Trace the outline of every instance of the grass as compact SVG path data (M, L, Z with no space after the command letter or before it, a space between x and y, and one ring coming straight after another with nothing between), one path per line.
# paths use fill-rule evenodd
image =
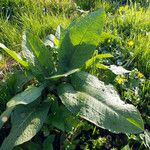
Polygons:
M71 2L73 1L68 0L64 0L59 3L56 0L52 1L37 1L35 0L31 2L30 0L25 0L21 1L15 0L14 1L8 0L6 1L4 0L0 2L1 11L0 14L1 18L0 19L1 28L0 37L0 41L10 47L14 50L18 51L21 50L21 44L20 46L22 32L25 30L30 30L35 34L40 35L38 36L42 37L46 36L49 33L54 31L59 24L60 24L65 27L68 26L71 20L74 16L74 12L76 7L77 6Z
M119 7L115 14L110 14L107 16L106 31L111 32L112 32L112 34L116 36L116 39L119 39L119 45L115 48L120 49L121 53L125 54L126 58L130 60L131 61L127 62L127 66L129 66L135 64L134 68L135 67L139 68L142 72L148 73L150 70L150 53L149 49L150 43L150 33L149 35L150 27L150 23L147 18L148 18L150 13L150 9L149 8L145 10L145 9L135 4L133 5L129 5L131 6L126 5Z

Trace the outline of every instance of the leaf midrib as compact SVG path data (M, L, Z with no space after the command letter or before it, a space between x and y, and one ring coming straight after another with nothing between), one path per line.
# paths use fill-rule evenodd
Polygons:
M116 110L112 109L113 108L109 105L107 105L107 104L102 102L98 99L88 93L83 92L85 91L78 91L80 90L76 91L76 94L78 95L78 92L80 96L80 92L82 94L84 94L93 98L97 101L99 102L107 108L113 112L118 115L119 113L119 117L120 116L125 120L134 126L135 126L139 129L144 130L141 128L138 127L140 126L137 126L131 122L124 116L121 114ZM87 102L86 105L90 107L91 108L92 108L92 110L96 111L99 115L100 113L96 110L94 109L89 105L88 104ZM74 97L72 98L75 98L78 102L78 96L76 96ZM73 102L73 101L72 100L72 102ZM115 130L115 132L116 132L116 131Z
M80 93L84 93L84 94L89 96L95 99L95 100L99 102L104 106L113 112L118 115L125 120L134 126L135 126L140 129L143 130L142 128L134 124L130 121L127 119L129 118L127 118L121 114L121 113L116 110L115 110L110 106L112 105L107 105L107 104L102 102L98 99L89 94L85 93L86 92L82 92ZM89 105L88 104L88 103L85 104L89 106L87 107L89 107L93 110L97 112L98 114L102 114L100 113L92 107ZM115 129L114 131L116 132ZM80 91L79 90L79 92L80 92ZM135 122L136 122L136 121L135 120Z

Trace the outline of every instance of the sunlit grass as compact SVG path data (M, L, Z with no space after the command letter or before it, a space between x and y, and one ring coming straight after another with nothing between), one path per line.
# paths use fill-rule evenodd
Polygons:
M124 5L117 8L115 13L108 12L107 15L106 23L105 28L106 32L109 32L116 37L113 40L118 41L116 45L113 44L112 50L118 49L116 50L119 51L124 55L124 59L128 59L130 60L127 64L127 66L131 66L139 68L141 71L146 73L150 72L150 49L149 51L150 43L150 33L149 35L150 27L150 23L149 19L150 9L148 6L147 9L146 9L140 6L135 3L136 4L128 5Z

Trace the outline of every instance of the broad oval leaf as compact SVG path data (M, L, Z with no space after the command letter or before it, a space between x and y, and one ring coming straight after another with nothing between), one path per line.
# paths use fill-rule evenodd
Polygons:
M105 14L103 9L100 9L100 10L93 12L90 14L82 18L75 21L67 28L64 36L60 43L60 47L58 55L60 65L63 65L68 68L71 69L77 68L82 66L88 59L92 57L94 51L101 40L102 40L100 35L101 35L104 22Z
M117 133L138 133L143 131L143 122L139 112L138 111L133 105L129 104L127 104L121 100L118 94L114 88L110 85L106 85L101 81L99 81L96 77L84 72L80 72L73 75L72 74L71 80L71 84L61 84L58 88L58 93L64 105L71 111L75 113L80 115L83 118L102 128L107 129L112 132Z
M28 88L24 91L20 93L15 96L7 103L7 107L10 107L15 106L19 104L23 104L26 105L34 101L40 97L41 95L41 93L45 87L46 86L42 85L38 87L32 86Z
M44 85L40 85L42 86L36 87L33 86L18 94L11 99L7 104L7 109L1 114L0 119L0 129L6 121L7 121L11 114L11 113L15 107L16 106L20 104L26 105L33 102L34 101L38 99L41 95L42 90L44 89Z
M41 128L45 120L49 109L49 105L46 104L48 103L44 103L37 108L29 107L30 106L25 107L21 106L16 109L12 114L11 118L12 126L10 133L6 139L4 141L0 149L1 150L9 150L13 149L14 146L19 145L27 141L28 141L36 135L36 134Z

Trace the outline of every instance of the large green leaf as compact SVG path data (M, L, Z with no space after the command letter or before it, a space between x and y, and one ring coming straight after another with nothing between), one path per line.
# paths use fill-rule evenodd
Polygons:
M29 66L28 62L24 61L16 52L9 49L4 45L1 43L0 44L0 48L1 48L6 52L14 59L23 66L27 68L29 67Z
M93 123L98 126L116 133L138 133L143 131L143 122L139 112L138 111L133 105L129 104L127 104L121 100L118 94L114 88L110 85L106 85L101 81L99 81L96 77L84 72L80 72L73 75L72 74L71 80L71 84L65 83L67 84L61 84L58 88L58 93L64 105L71 111L75 113L80 115L83 118Z
M24 33L23 38L22 46L23 48L23 52L24 56L29 63L30 64L30 68L34 74L44 74L42 75L46 76L52 73L53 69L52 52L48 50L46 46L44 44L39 38L34 35L33 35L30 33Z
M70 69L81 67L89 58L91 58L93 53L100 41L102 41L101 35L104 22L105 14L103 9L100 9L100 10L93 12L83 18L77 20L70 25L66 30L62 40L60 43L60 47L58 55L60 63L60 65L64 65L66 67Z
M30 87L24 91L18 94L11 99L7 104L7 108L2 114L0 117L0 129L6 121L7 121L11 114L11 113L15 106L16 106L20 104L26 105L38 99L41 95L42 90L44 89L44 85L42 85L38 87L31 86L33 87Z
M28 141L36 135L36 134L41 128L45 120L49 109L49 105L46 103L45 103L35 108L27 106L26 107L22 106L20 106L13 112L11 117L12 127L10 133L6 139L4 141L0 149L1 150L9 150L13 149L14 146L19 145L27 141Z
M10 107L15 106L19 104L23 104L26 105L34 101L41 96L41 93L45 86L43 85L42 85L38 87L32 86L28 88L24 91L20 93L15 96L7 103L7 107Z

